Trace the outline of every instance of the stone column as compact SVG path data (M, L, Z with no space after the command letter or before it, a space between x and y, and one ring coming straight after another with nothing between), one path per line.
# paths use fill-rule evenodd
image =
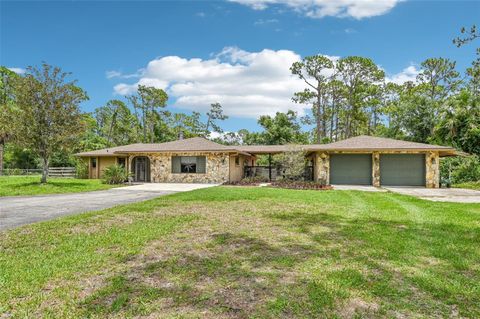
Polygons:
M317 153L315 156L315 171L314 173L315 181L323 185L329 185L330 181L329 180L329 173L330 159L329 154L325 152L320 152L322 153Z
M429 188L439 188L440 181L439 166L439 153L437 152L428 152L425 157L426 165L426 187Z
M375 187L380 187L380 154L377 152L373 152L372 155L372 185Z

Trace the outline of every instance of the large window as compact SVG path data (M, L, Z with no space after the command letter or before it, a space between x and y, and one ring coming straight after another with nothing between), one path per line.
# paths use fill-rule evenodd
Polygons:
M206 173L206 156L172 156L172 173L183 173L187 174L190 173Z

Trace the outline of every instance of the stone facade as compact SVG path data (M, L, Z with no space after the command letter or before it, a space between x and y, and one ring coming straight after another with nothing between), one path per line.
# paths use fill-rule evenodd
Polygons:
M425 157L426 161L426 187L429 188L438 188L440 185L439 159L439 155L438 152L428 152Z
M129 163L132 163L133 158L137 156L145 156L149 158L150 162L150 170L151 182L195 183L224 183L229 181L229 153L210 153L200 152L196 153L190 152L188 153L141 153L129 156ZM172 156L206 156L206 173L202 174L198 173L172 173Z
M380 187L380 153L378 152L373 152L372 155L372 185L375 187Z
M319 183L323 185L329 185L330 181L329 179L330 173L330 158L329 154L325 152L320 152L322 153L317 153L315 156L314 173L314 180Z

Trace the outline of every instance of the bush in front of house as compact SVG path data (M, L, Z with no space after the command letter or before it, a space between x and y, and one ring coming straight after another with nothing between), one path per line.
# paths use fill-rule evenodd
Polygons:
M108 166L103 172L103 182L107 184L123 184L128 179L128 175L126 170L125 167L115 164L114 165Z
M270 187L281 188L293 189L310 190L328 190L333 189L332 186L328 185L322 185L322 184L311 181L300 181L282 180L278 180L280 181L275 181L271 183Z
M248 177L241 179L243 180L232 182L226 183L226 185L243 186L257 186L262 183L267 183L269 182L269 178L268 177L260 176L255 176L253 177Z

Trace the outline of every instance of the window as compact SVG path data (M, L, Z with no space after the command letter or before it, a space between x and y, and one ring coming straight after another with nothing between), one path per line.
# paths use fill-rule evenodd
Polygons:
M172 156L172 173L183 173L187 174L190 173L206 173L206 156Z
M95 158L91 158L91 166L92 168L96 168L97 164L97 159Z
M240 158L241 157L237 156L235 158L235 165L238 166L240 165Z
M124 158L118 158L118 165L122 166L124 169L126 165L126 159Z

